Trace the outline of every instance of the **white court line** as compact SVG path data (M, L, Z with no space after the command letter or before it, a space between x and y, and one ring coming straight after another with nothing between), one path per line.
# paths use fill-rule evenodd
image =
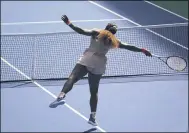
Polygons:
M145 1L145 2L154 6L168 12L172 14L185 20L189 20L188 19L184 17L173 12L160 6L148 1L143 0Z
M172 23L173 24L165 24L153 25L137 26L122 27L118 27L118 30L123 29L139 29L154 28L159 28L164 26L167 27L173 27L174 24L174 27L185 26L186 26L186 24L188 25L188 23ZM70 33L76 33L75 31L71 30L72 31L68 30L69 31L63 30L65 31L61 31L47 32L39 32L35 33L37 32L31 33L25 33L27 32L19 33L20 32L16 33L18 32L8 33L1 33L1 36L12 35L16 36L19 35L40 35L55 34Z
M172 23L173 24L167 24L153 25L137 26L122 27L118 27L118 30L127 29L139 29L154 28L159 28L164 26L167 27L173 27L174 24L174 27L185 26L186 26L186 24L188 25L188 23ZM18 32L8 33L1 33L1 36L12 35L16 36L19 35L40 35L55 34L70 33L76 33L76 32L72 30L71 31L67 30L69 31L63 30L65 31L61 31L47 32L40 32L34 33L36 32L32 33L25 33L27 32L19 33L20 32L16 33Z
M94 2L95 1L87 1L90 2L92 4L93 4L111 13L119 17L132 23L138 26L143 26L139 24L121 15L103 6ZM170 39L166 37L155 32L151 30L146 28L146 30L158 36L171 42L183 48L188 50L188 48Z
M34 81L28 76L20 70L11 64L6 60L2 57L1 56L1 60L7 64L9 66L15 70L23 76L29 80L31 80L34 84L47 93L51 96L56 99L57 97L52 93L48 90L35 81ZM64 105L76 114L83 118L84 120L88 121L87 117L86 117L76 110L66 103ZM102 132L107 132L105 130L98 126L95 127Z
M43 21L39 22L17 22L5 23L1 23L1 25L24 25L39 24L52 24L63 23L63 21ZM125 19L99 19L97 20L73 20L71 21L77 23L90 22L98 22L113 21L122 21Z

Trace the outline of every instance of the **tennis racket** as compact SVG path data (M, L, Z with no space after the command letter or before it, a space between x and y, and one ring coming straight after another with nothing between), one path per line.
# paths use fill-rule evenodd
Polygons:
M164 62L170 69L177 71L184 71L187 66L187 62L183 57L177 56L170 56L164 57L152 54L152 56L157 58Z

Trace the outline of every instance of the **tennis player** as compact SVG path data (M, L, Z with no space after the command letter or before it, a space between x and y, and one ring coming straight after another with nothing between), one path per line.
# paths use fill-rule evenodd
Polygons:
M102 76L105 72L107 59L106 55L109 50L115 48L119 48L129 50L135 52L141 52L145 54L147 56L152 56L150 52L148 50L141 48L139 48L135 46L129 45L118 40L114 35L117 31L117 27L116 24L110 23L109 22L105 28L105 29L100 30L96 29L90 30L85 30L73 25L66 15L63 15L61 18L68 26L78 33L83 35L90 36L91 36L90 46L86 49L82 56L78 61L75 66L68 79L65 83L59 95L55 101L50 104L50 108L54 108L61 104L60 103L64 102L66 95L72 88L75 83L87 74L88 74L88 79L91 97L90 95L90 107L91 113L88 122L90 124L97 126L97 123L95 118L97 109L99 83Z

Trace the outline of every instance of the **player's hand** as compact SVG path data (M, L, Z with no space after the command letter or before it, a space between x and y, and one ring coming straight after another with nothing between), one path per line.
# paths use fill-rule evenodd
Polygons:
M147 56L153 57L152 56L152 55L148 50L144 49L142 49L142 52Z
M62 15L61 19L68 25L70 24L70 22L67 16L66 15Z

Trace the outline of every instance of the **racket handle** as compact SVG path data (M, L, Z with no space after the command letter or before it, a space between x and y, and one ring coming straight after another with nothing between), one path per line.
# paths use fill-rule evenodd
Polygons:
M158 58L168 58L170 56L161 56L154 54L151 55Z
M155 57L160 57L160 56L153 54L151 55Z

